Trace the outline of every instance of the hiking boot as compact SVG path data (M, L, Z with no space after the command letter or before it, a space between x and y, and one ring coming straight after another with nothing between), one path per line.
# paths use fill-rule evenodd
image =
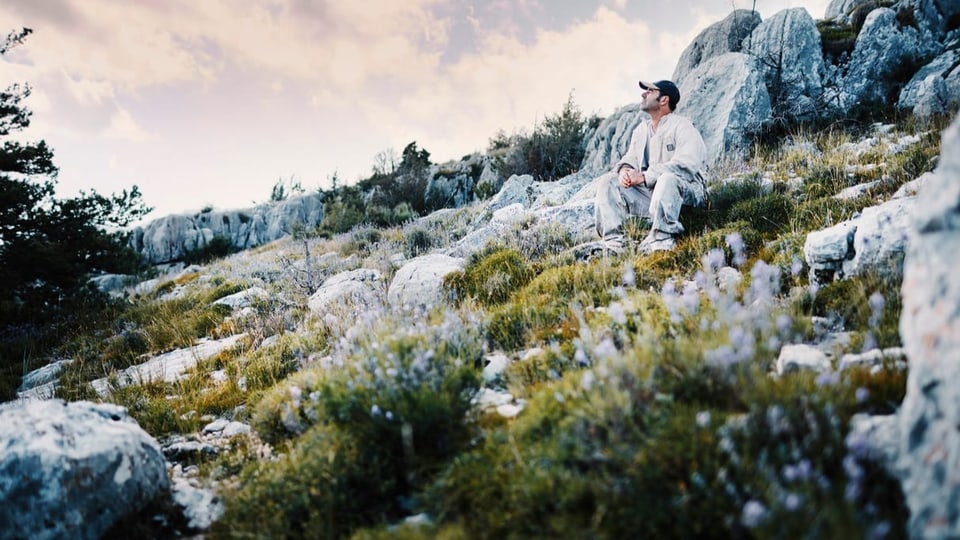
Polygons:
M642 254L649 254L658 251L665 251L674 249L676 246L676 240L674 236L666 232L652 230L638 246L638 252Z

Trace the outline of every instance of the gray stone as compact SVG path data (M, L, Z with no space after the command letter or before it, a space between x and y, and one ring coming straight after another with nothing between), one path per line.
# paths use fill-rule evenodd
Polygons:
M201 339L194 346L176 350L156 356L145 362L122 370L112 376L94 380L90 383L94 390L101 396L105 396L111 393L114 386L123 387L153 381L175 382L183 377L186 372L201 360L211 357L234 345L240 340L246 337L246 334L238 334L218 340Z
M960 312L957 308L960 291L957 269L960 265L960 121L956 117L942 138L941 158L934 177L920 193L904 263L900 333L910 364L906 393L898 415L901 483L910 514L909 533L913 538L960 538L960 431L960 387L956 383L960 378Z
M89 280L99 291L115 296L119 296L125 288L129 286L135 279L135 276L119 274L105 274L93 277Z
M781 11L758 25L744 41L743 52L757 58L762 70L774 117L790 119L812 117L820 112L823 92L822 78L825 72L820 35L815 22L805 8L794 8Z
M64 368L72 363L73 359L66 359L53 362L47 365L32 371L23 376L20 387L18 389L18 393L23 393L35 388L54 383L58 380L60 374Z
M242 210L219 211L214 210L192 214L169 215L132 230L128 244L153 264L179 261L187 252L205 247L216 237L227 238L236 249L248 249L290 234L299 228L309 228L319 225L323 217L323 200L320 194L310 194L277 202L273 202Z
M960 101L960 69L956 68L960 59L960 49L953 49L945 52L917 71L900 93L897 105L899 109L912 111L916 115L922 118L955 110Z
M936 55L940 46L925 39L919 30L909 26L903 27L898 23L896 11L886 8L878 8L869 14L859 35L845 73L842 78L840 100L843 108L850 108L862 103L891 103L899 93L898 74L907 66L913 65L920 61L924 63Z
M356 310L364 310L377 308L382 305L385 292L381 273L375 269L361 268L330 276L308 300L308 307L312 313L323 314L337 307L342 307L348 303Z
M840 370L858 367L866 367L871 368L888 364L894 367L903 368L907 368L907 358L905 350L901 347L893 347L885 349L872 349L863 353L849 353L842 356L839 363Z
M912 198L901 198L888 201L880 205L865 208L856 220L857 225L852 245L853 256L841 261L844 276L856 276L867 270L876 271L879 275L898 277L902 274L902 264L916 199Z
M831 363L828 357L819 348L805 344L789 344L783 346L780 351L776 364L776 374L783 375L792 372L803 370L809 370L817 372L823 372L831 369Z
M12 403L0 406L0 497L0 538L61 539L98 539L122 518L143 508L151 501L169 490L170 484L160 446L130 418L124 408L113 405L84 402L65 403L59 400Z
M439 305L448 301L447 294L443 288L443 278L450 273L464 269L464 260L441 254L431 254L412 259L402 266L396 273L388 289L387 296L388 304L396 308L403 308L430 307Z
M627 151L632 134L635 129L648 115L640 110L639 104L631 104L620 108L602 121L587 139L585 147L585 155L580 167L581 171L596 176L611 169Z
M237 293L220 298L212 303L215 305L223 305L235 310L250 307L256 303L266 301L270 298L270 294L261 287L252 287Z
M736 159L744 157L750 145L752 135L771 119L771 104L763 79L764 75L757 59L742 53L726 53L702 64L689 73L680 89L682 99L676 111L691 119L702 134L707 147L709 160L714 162L723 158Z
M535 181L532 175L512 175L504 184L499 192L493 197L489 201L486 205L490 212L513 204L520 204L525 207L529 207L531 202L531 190Z
M742 43L761 22L761 16L754 10L736 9L732 13L722 20L709 26L696 36L682 53L673 74L673 80L679 87L690 71L708 60L715 57L728 52L740 52L742 48Z
M857 220L848 220L823 230L811 232L806 237L803 249L806 262L810 270L810 283L826 283L831 281L836 277L843 277L843 262L853 257L853 243L857 228Z
M460 161L453 161L431 167L424 193L424 203L427 209L454 208L464 206L474 200L474 187L481 177L481 173L491 159L477 154L473 154Z

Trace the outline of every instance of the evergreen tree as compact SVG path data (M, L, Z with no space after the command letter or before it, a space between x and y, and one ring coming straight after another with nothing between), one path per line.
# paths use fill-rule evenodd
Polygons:
M53 161L53 151L43 142L25 143L9 140L9 136L29 127L31 112L21 104L30 93L30 86L15 84L0 92L0 249L0 328L15 323L38 323L68 315L74 300L95 294L87 285L89 277L96 272L129 273L142 268L143 263L139 256L126 246L124 234L115 231L148 213L151 209L146 207L136 186L117 194L103 196L94 191L81 193L74 198L57 198L55 192L58 170ZM0 45L0 55L4 55L13 47L22 43L32 30L26 29L9 34Z

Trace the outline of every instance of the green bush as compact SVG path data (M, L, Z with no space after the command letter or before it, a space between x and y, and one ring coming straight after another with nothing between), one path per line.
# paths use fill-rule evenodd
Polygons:
M516 251L508 249L500 249L470 263L460 272L456 272L447 276L444 281L445 286L451 289L460 301L470 298L477 300L482 305L495 305L505 302L513 292L523 287L533 279L535 272L527 262L526 258Z
M575 105L571 94L561 111L555 115L546 117L542 124L537 125L529 136L521 132L509 137L502 132L490 142L490 151L507 150L500 157L498 167L506 178L515 174L532 174L537 181L553 181L564 177L577 171L585 155L585 137L594 120L585 118L579 108Z
M202 246L191 249L185 251L181 257L182 261L187 264L205 264L237 252L239 250L233 243L231 239L225 236L214 236L211 240Z
M472 398L480 383L476 366L481 354L478 327L451 319L432 327L420 322L404 328L380 325L360 335L343 350L349 351L340 367L330 367L322 376L300 375L268 394L255 416L258 430L276 439L285 436L277 425L289 432L289 423L302 421L307 431L292 442L292 451L277 462L258 464L246 471L237 492L229 496L221 533L227 536L256 535L290 537L342 538L357 528L396 520L415 509L417 495L449 460L467 447L473 435L468 415Z

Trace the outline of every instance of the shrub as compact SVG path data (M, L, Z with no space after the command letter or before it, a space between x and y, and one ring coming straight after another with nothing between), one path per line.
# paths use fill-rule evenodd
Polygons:
M451 289L460 301L469 298L475 299L483 305L495 305L505 302L513 292L525 286L534 276L534 271L520 253L507 249L500 249L478 260L471 262L463 271L452 273L444 279L445 286Z
M590 123L574 103L571 94L560 113L545 118L542 124L536 126L532 134L528 136L521 132L510 137L500 132L490 143L490 150L509 149L499 160L499 168L506 177L516 174L532 174L537 181L551 181L559 179L577 171L585 153L585 137Z
M812 313L818 316L835 316L842 320L846 327L852 329L868 329L868 335L863 347L867 350L875 347L886 348L900 345L899 323L902 306L902 300L899 293L900 281L897 277L880 275L875 273L868 273L832 282L819 290L813 300Z
M278 420L269 418L282 410L281 424L304 421L305 434L293 441L291 452L275 463L258 464L245 471L238 491L229 497L221 532L226 535L311 536L322 538L342 538L357 528L395 520L415 509L415 497L449 459L464 449L471 439L470 402L480 382L476 365L481 353L478 327L451 318L431 327L424 322L384 324L380 321L366 321L365 331L357 333L337 354L343 361L320 376L300 375L287 384L280 390L271 391L256 415L258 428L276 435Z
M214 236L211 240L202 246L187 250L182 255L181 260L187 264L205 264L217 259L222 258L239 251L230 238L223 236Z

